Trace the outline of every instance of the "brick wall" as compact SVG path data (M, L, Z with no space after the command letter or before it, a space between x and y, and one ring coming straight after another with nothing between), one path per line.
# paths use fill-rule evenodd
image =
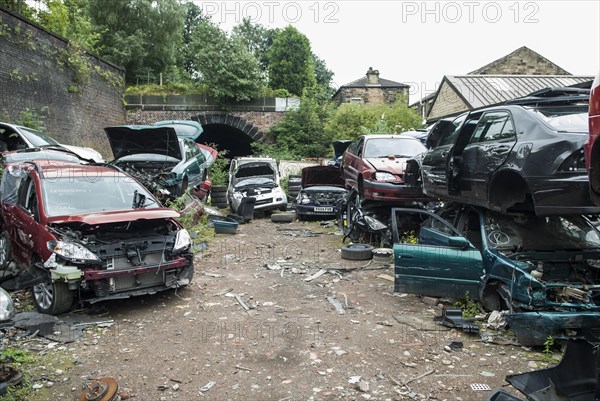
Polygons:
M570 73L560 67L536 52L526 47L522 47L506 56L470 73L471 74L502 75L570 75Z
M165 120L190 120L193 116L215 114L215 112L209 111L187 111L165 110L139 110L129 110L127 113L127 124L151 124L158 121ZM271 126L280 121L285 113L281 112L231 111L229 112L218 112L244 119L258 129L261 133L268 130Z
M469 110L469 108L448 83L444 81L438 92L436 100L427 117L429 119L435 119L461 112Z
M80 53L87 59L88 71L80 75L82 83L77 87L75 71L69 66L67 59L72 52L69 48L66 40L20 18L0 8L0 121L14 122L20 119L27 108L39 116L46 133L62 143L93 147L107 157L111 155L103 130L104 126L125 124L126 118L122 100L124 70L105 62L88 53Z

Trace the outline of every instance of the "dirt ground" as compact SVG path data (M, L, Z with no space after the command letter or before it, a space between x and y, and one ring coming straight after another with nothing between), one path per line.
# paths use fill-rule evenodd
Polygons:
M174 400L389 400L416 399L447 400L484 400L491 392L472 390L471 384L488 385L492 390L505 385L505 375L539 369L547 365L543 354L520 346L483 343L479 336L436 325L433 318L441 313L439 307L425 304L418 296L393 293L392 268L378 262L348 261L340 258L341 237L318 222L273 223L266 217L240 226L236 235L219 234L210 243L208 249L196 255L194 282L188 288L122 301L105 303L106 311L92 318L107 323L110 327L92 326L85 330L83 338L65 345L38 338L19 344L25 348L48 355L53 362L29 372L31 383L37 387L40 396L49 400L77 400L86 381L109 376L117 380L121 398L143 401ZM453 341L462 342L463 347L454 352L447 346ZM326 297L335 297L341 306L340 314ZM322 268L331 271L309 281L309 277ZM70 313L75 320L90 310Z

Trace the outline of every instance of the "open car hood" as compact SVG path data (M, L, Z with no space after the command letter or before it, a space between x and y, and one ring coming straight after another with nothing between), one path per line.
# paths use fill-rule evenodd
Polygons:
M339 140L333 142L334 154L336 159L342 156L346 149L350 144L353 141L349 140Z
M302 171L301 184L302 188L306 188L314 186L331 186L344 188L345 184L338 167L332 166L312 166L303 168Z
M132 125L128 126L120 126L108 127L104 129L108 137L113 154L115 159L134 154L158 154L175 158L181 161L182 157L177 135L175 129L169 126L163 126Z
M195 121L189 120L166 120L164 121L159 121L152 124L155 126L166 126L174 128L176 133L178 137L183 138L188 138L192 140L196 140L200 135L203 131L202 125Z
M250 161L240 164L234 172L232 178L231 183L235 186L242 181L251 178L266 178L276 183L277 181L276 165L274 162L262 161Z

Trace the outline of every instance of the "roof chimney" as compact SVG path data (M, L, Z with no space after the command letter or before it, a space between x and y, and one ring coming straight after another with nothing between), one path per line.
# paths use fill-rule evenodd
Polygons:
M379 71L377 70L373 70L370 66L369 69L366 74L367 78L367 85L380 85L379 75Z

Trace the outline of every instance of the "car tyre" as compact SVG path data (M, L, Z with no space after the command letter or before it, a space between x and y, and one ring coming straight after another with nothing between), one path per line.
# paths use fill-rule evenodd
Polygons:
M32 287L31 292L34 303L39 312L46 314L55 315L69 311L72 305L74 296L74 292L68 288L68 284L64 282L59 282L57 281L51 282L49 277L45 282L36 285Z
M373 255L373 251L374 247L370 244L358 243L353 243L342 246L341 251L341 258L349 260L368 260L372 259Z
M295 217L295 214L291 213L273 213L271 216L271 221L275 223L292 223Z
M11 260L11 247L10 238L7 232L3 231L0 235L0 270L3 270L7 268Z

